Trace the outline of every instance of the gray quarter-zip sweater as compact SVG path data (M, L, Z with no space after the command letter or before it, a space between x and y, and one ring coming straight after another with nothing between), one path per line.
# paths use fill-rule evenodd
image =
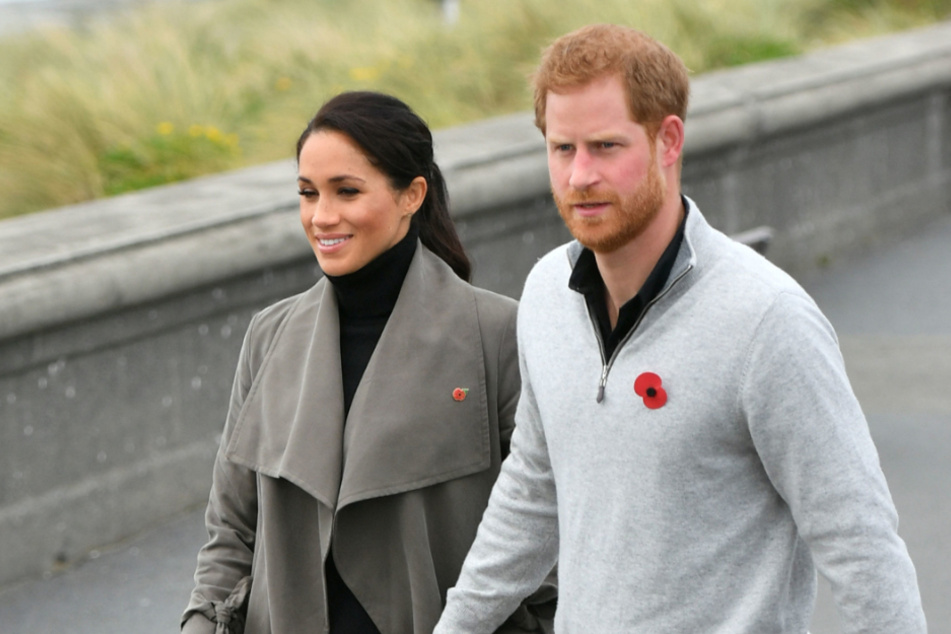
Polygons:
M805 633L815 601L816 569L830 581L846 632L910 634L926 632L914 568L897 530L897 517L865 419L849 385L833 329L799 284L762 257L710 227L690 200L684 243L666 285L610 361L604 362L584 300L567 282L581 246L574 242L552 251L535 266L526 283L518 315L519 352L523 384L511 449L456 587L435 634L491 632L538 583L557 559L560 585L555 627L558 634L707 633L730 634ZM603 400L596 399L603 379Z

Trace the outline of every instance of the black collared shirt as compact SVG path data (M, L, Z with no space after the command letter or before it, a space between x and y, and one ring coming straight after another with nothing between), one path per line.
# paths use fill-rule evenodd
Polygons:
M673 267L683 239L689 205L683 200L684 216L674 236L640 289L635 296L620 307L616 327L612 330L606 302L605 286L593 252L588 248L583 249L572 271L569 281L569 287L584 296L590 314L598 326L598 334L604 346L604 362L609 360L620 343L637 324L646 308L665 286Z

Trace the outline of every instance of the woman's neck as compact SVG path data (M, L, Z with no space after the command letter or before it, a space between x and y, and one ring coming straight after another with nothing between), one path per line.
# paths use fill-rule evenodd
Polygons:
M407 272L415 252L419 233L415 225L411 225L407 235L395 245L357 271L339 276L326 276L334 287L336 293L341 319L356 319L388 316L394 307Z

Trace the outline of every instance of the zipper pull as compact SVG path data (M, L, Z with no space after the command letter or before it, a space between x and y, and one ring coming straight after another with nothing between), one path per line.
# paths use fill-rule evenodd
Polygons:
M599 384L596 401L597 403L601 403L603 401L607 377L608 371L608 365L604 364Z

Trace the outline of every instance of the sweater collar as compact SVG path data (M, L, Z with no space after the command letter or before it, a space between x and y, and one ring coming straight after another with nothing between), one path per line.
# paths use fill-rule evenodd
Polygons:
M694 201L687 196L681 195L687 213L683 229L683 238L665 284L658 294L663 294L686 273L697 264L697 250L702 247L706 229L709 226L700 210ZM567 244L566 252L570 267L574 268L585 248L576 239Z

